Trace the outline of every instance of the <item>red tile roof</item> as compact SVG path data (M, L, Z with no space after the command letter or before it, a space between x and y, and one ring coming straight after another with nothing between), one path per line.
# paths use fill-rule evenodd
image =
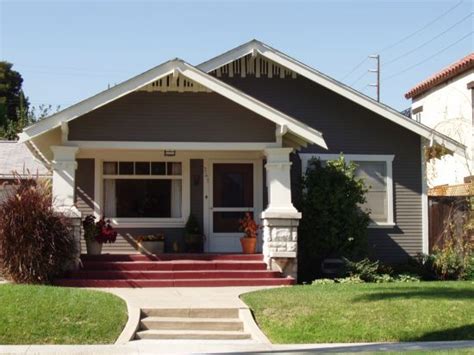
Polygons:
M471 53L458 61L452 64L433 75L427 79L421 82L414 87L405 94L405 96L407 99L415 97L427 91L435 86L440 84L474 67L474 53Z

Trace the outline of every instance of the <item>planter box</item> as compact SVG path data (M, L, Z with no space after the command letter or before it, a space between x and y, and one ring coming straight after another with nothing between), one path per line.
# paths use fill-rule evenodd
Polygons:
M145 254L157 254L164 253L164 241L143 241L138 243L138 249L140 253Z

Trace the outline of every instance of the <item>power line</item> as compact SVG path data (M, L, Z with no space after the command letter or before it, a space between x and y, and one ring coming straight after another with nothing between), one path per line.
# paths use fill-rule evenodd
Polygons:
M367 57L365 58L358 64L345 75L341 78L341 81L348 77L349 76L363 64L369 59Z
M437 52L425 59L394 74L389 76L383 80L384 82L395 77L408 71L424 63L438 55L444 52L473 34L474 32L474 31L471 31L453 43Z
M363 74L359 76L356 80L351 83L350 86L352 86L358 82L360 80L366 75L368 74L368 71L364 71L366 72L363 72Z
M425 46L432 42L460 24L470 17L472 17L473 13L470 13L470 14L466 16L445 30L441 32L429 40L421 44L413 49L408 51L397 57L383 64L388 65L395 62Z
M427 28L454 10L462 4L464 0L462 0L457 3L435 18L417 30L395 42L387 46L376 52L379 54L388 50L409 39L413 37ZM429 41L410 51L388 62L387 65L400 59L404 56L410 54L420 48L429 43L440 36L445 33L442 33L433 38ZM342 76L341 81L346 78L358 69L361 65L365 63L368 58L366 58L358 64L343 77ZM356 79L351 86L358 81L364 77L366 73ZM447 29L446 32L450 30L451 28L464 21L467 17L462 19L462 20L450 28ZM468 16L471 16L472 13Z
M422 31L430 26L446 15L451 12L458 7L463 3L463 0L462 0L456 4L440 15L419 29L412 33L406 36L392 44L385 47L378 51L378 53L384 52L411 38Z

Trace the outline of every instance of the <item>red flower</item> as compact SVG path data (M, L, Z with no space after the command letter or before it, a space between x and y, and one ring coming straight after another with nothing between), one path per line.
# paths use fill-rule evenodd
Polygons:
M241 228L239 229L245 233L245 238L257 238L257 234L259 229L262 227L256 223L249 212L246 212L244 218L239 220L240 227Z

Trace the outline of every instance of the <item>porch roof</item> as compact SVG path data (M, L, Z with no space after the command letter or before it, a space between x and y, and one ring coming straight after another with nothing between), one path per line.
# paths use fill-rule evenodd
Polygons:
M291 136L291 140L302 145L308 144L316 144L322 147L327 148L321 132L316 130L292 117L285 114L225 83L180 59L177 58L164 63L126 81L67 108L39 122L24 129L20 136L20 142L25 142L51 131L83 115L144 87L157 80L171 74L176 77L181 75L211 90L273 122L279 126L277 134L283 135L288 132Z

